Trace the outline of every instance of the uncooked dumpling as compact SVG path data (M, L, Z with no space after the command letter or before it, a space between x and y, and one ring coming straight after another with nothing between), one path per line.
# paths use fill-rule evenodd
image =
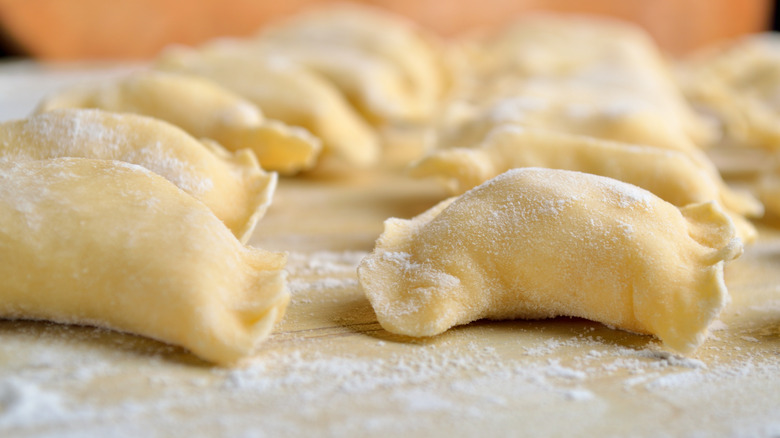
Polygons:
M669 144L678 143L682 137L698 145L704 144L713 137L712 128L701 120L688 106L673 81L668 68L651 39L637 27L614 20L538 14L525 17L506 27L496 34L468 40L464 43L470 68L470 83L461 93L463 99L473 104L493 106L492 101L532 96L541 97L549 104L569 108L574 115L584 113L577 106L583 106L585 112L594 110L608 116L610 112L622 117L637 112L654 115L655 121L643 121L646 133L651 135L652 141ZM637 125L641 120L627 120ZM657 132L652 131L653 123Z
M705 159L695 162L685 153L649 147L607 141L594 138L535 129L526 129L512 125L496 128L478 148L458 148L435 151L412 167L412 174L416 176L438 176L452 181L456 193L461 193L510 169L521 167L544 167L585 172L613 178L645 188L666 201L678 206L714 200L721 202L727 209L741 215L757 216L762 213L761 204L747 194L734 192L726 186L714 169L703 169L700 163Z
M60 157L79 157L118 160L140 165L168 179L180 188L205 204L243 241L248 240L259 218L263 216L271 201L277 180L276 173L265 173L259 166L253 153L246 149L231 154L214 142L207 141L199 142L177 127L157 119L131 114L119 114L96 110L60 109L0 124L0 161L24 161Z
M212 46L197 50L179 48L165 51L154 66L160 70L191 74L208 78L229 89L260 107L268 117L279 120L289 125L303 127L321 139L326 154L338 157L351 165L366 166L376 163L379 158L379 145L377 137L371 128L355 111L338 91L324 79L298 65L276 58L248 57L243 50L234 50L224 46Z
M747 36L722 46L710 48L692 56L681 64L679 78L683 89L691 101L708 115L715 118L722 128L725 137L731 144L756 146L775 151L780 149L780 38L775 32Z
M163 178L139 166L116 161L75 158L60 158L47 160L0 164L0 273L0 318L48 320L64 323L87 324L138 334L185 347L205 360L228 365L252 353L282 316L289 300L284 271L285 255L243 246L208 208Z
M359 280L383 327L391 332L413 336L434 336L453 326L480 319L545 318L566 315L587 318L630 331L656 335L671 349L689 353L705 339L707 325L717 316L728 298L723 278L723 263L741 254L743 244L736 238L733 224L714 202L695 204L680 209L635 186L604 177L561 170L528 168L511 170L462 195L442 203L412 220L389 219L374 251L358 267Z
M93 108L116 112L128 112L154 117L176 125L197 138L208 138L216 141L229 150L250 149L256 154L264 169L277 171L288 174L311 168L314 164L321 148L320 140L300 128L287 126L277 121L265 120L261 111L257 106L215 83L204 78L164 72L150 71L132 75L120 80L74 87L47 97L37 108L38 113L60 108Z
M365 119L374 125L382 125L388 123L405 123L422 122L431 117L435 109L436 101L421 98L410 91L405 78L388 62L371 54L362 53L349 47L305 43L294 41L278 41L268 40L248 41L224 40L207 46L212 49L228 47L232 50L242 51L246 57L279 59L303 67L316 73L335 86Z
M404 17L391 14L384 10L363 5L345 4L326 8L298 15L277 25L263 29L258 36L259 39L310 44L320 46L352 48L364 54L378 57L393 65L405 78L411 92L426 100L437 101L446 95L450 88L452 79L445 53L446 47L437 37Z
M258 35L257 40L292 52L295 59L337 81L337 85L360 101L363 108L375 119L406 122L423 121L430 117L449 90L451 79L443 54L442 44L432 35L402 17L371 7L352 5L341 5L298 15L277 25L265 29ZM349 84L351 76L357 83Z
M633 144L687 152L701 149L675 124L671 122L668 111L655 105L642 96L623 91L619 92L598 86L543 80L536 80L526 84L517 86L502 97L478 104L460 104L458 123L443 123L439 133L438 143L440 148L461 147L472 147L480 143L490 131L497 127L510 125L579 135Z

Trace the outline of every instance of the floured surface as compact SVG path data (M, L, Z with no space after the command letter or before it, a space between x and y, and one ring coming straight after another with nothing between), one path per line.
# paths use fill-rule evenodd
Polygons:
M732 301L714 327L713 336L690 358L665 355L655 339L614 330L586 320L564 318L540 321L477 322L426 340L414 340L389 334L380 328L366 298L358 291L355 267L372 248L387 216L409 218L424 211L446 196L434 182L416 181L382 172L364 172L345 179L282 179L272 204L250 243L266 249L289 251L290 290L293 296L286 317L264 345L264 351L243 368L234 370L214 368L183 350L143 338L90 328L27 322L0 321L0 435L5 436L342 436L390 435L425 436L510 435L518 432L528 436L661 436L665 435L780 436L780 237L780 231L760 226L761 238L740 258L727 266L725 275ZM9 110L5 94L0 96L0 114L19 117L24 104ZM12 82L0 66L0 85Z

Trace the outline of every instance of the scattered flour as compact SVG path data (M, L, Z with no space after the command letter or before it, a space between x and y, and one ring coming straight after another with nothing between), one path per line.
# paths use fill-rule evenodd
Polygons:
M306 291L317 291L321 292L325 290L353 288L357 287L358 283L356 279L323 278L313 281L309 281L297 279L292 279L288 284L288 288L291 294L296 295Z
M287 268L292 275L300 276L311 275L321 275L334 276L337 274L344 274L353 275L359 263L369 253L360 251L348 251L340 252L319 251L310 253L292 252L288 253L288 261Z
M596 398L596 395L592 392L588 390L584 389L573 389L565 392L564 394L567 400L578 401L588 401Z
M710 325L708 329L711 332L726 330L728 329L728 325L719 320L714 320Z
M476 424L564 408L591 412L615 402L616 393L626 404L648 393L670 398L682 393L696 393L723 383L773 379L780 371L780 358L769 352L728 349L730 340L759 345L739 334L729 334L727 325L722 323L719 345L735 356L702 360L684 357L657 350L653 342L637 349L616 345L597 336L605 328L594 325L582 326L574 336L527 337L527 330L517 329L517 347L494 344L497 338L480 336L468 327L460 328L453 338L446 336L422 343L375 338L361 334L323 339L292 338L273 343L243 367L232 369L185 367L154 356L133 359L136 365L124 365L111 355L122 355L122 342L84 354L69 351L69 328L58 326L32 331L38 339L35 354L16 358L16 376L0 378L0 436L6 430L34 433L47 430L52 437L64 430L84 432L86 436L102 436L120 425L124 430L114 436L136 436L152 429L178 433L182 429L181 418L187 418L190 433L201 436L217 423L220 433L235 432L237 436L262 421L262 433L247 436L278 436L327 421L330 436L346 431L405 432L413 423L398 421L398 413L409 415L416 423L442 421L457 424L465 419ZM337 298L340 290L357 288L355 269L366 252L290 253L291 292L311 298L326 293ZM81 329L76 337L84 343L90 337L114 339L104 331ZM10 357L19 346L7 341L0 348L0 356ZM154 351L165 352L169 347L144 340ZM340 413L344 410L364 412L353 418ZM354 343L347 351L341 341Z
M64 395L60 393L49 391L32 382L16 378L10 378L0 382L0 430L7 428L21 427L39 422L58 422L67 418L69 412L64 406Z

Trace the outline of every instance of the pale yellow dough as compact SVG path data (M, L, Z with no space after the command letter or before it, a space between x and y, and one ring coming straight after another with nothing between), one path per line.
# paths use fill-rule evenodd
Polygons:
M490 131L497 127L509 125L567 133L633 144L687 152L696 151L700 149L670 117L668 110L652 103L644 96L625 90L612 90L602 85L586 84L574 84L564 80L560 81L543 79L515 86L500 97L480 103L459 103L460 107L453 110L456 115L445 118L439 131L438 143L441 148L460 147L472 147L481 142Z
M449 90L451 79L443 54L443 45L432 35L402 17L390 14L377 8L354 5L341 5L298 15L277 25L265 29L257 35L256 43L262 46L276 48L277 52L328 77L373 122L421 122L429 119Z
M208 138L216 141L230 151L249 148L256 154L264 169L290 174L310 168L314 165L321 148L321 141L303 129L286 125L278 121L266 120L258 107L245 99L207 79L187 75L153 71L135 73L119 80L73 87L52 95L43 100L36 109L38 113L60 108L93 108L116 112L129 112L157 118L178 126L196 138Z
M388 62L371 54L362 53L349 47L299 42L277 41L268 38L255 41L219 41L208 46L213 49L226 47L243 52L245 57L281 59L312 71L321 76L337 88L364 118L373 125L382 125L388 123L421 122L432 116L437 102L421 98L409 91L406 79Z
M198 50L182 48L169 49L158 58L154 68L159 70L183 73L205 77L218 83L260 107L267 116L293 126L303 127L319 138L323 144L323 153L337 158L353 166L367 166L375 164L379 159L380 150L377 136L370 126L349 104L336 88L323 78L285 59L275 58L249 57L244 50L224 45L211 45Z
M690 57L680 65L678 78L682 88L692 103L709 116L714 118L721 128L724 139L732 144L754 146L776 151L780 149L780 36L770 33L747 36L724 45L704 50Z
M673 81L669 68L650 38L640 28L618 21L573 16L540 14L527 16L492 34L472 37L461 42L466 63L464 84L436 124L436 149L412 166L412 174L419 176L441 176L452 182L456 192L461 193L511 168L536 166L580 171L611 177L643 187L677 206L712 200L718 201L731 216L744 242L752 242L758 237L755 228L745 217L760 217L764 207L752 196L729 188L701 147L710 144L715 134L711 125L697 115L687 103Z
M680 148L680 142L691 142L700 146L706 144L713 136L712 128L693 112L677 88L669 68L651 39L638 27L613 20L592 17L540 14L532 14L518 20L494 34L466 40L464 44L471 81L461 93L468 102L484 105L502 99L522 97L541 98L554 107L564 107L552 110L562 116L568 111L590 118L588 112L601 113L602 122L608 130L619 130L621 124L628 124L645 131L651 141Z
M0 279L0 318L49 320L64 323L87 324L138 334L185 347L203 359L228 366L251 354L282 316L289 300L284 271L285 255L243 246L208 208L163 178L139 166L116 161L75 158L58 158L47 160L0 164Z
M635 186L604 177L561 170L528 168L511 170L466 193L442 203L412 220L389 219L374 251L358 267L359 282L368 297L382 326L393 333L415 336L434 336L453 326L480 319L545 318L566 315L587 318L630 331L655 335L674 351L691 352L705 339L707 325L717 316L728 298L723 278L723 263L740 255L743 248L732 223L715 202L695 204L680 209Z
M60 109L0 124L0 161L25 161L61 157L78 157L117 160L140 165L166 178L180 188L205 204L243 241L248 240L257 222L264 214L271 202L277 181L276 173L267 173L260 168L253 153L247 150L230 153L214 142L207 141L199 142L177 127L156 119L130 114L119 114L96 110Z
M736 215L756 217L763 213L763 205L749 194L732 190L722 180L714 167L705 168L702 163L708 163L703 154L697 162L689 157L697 151L688 153L607 141L589 137L534 129L526 129L509 125L497 128L476 148L458 148L435 151L412 166L411 174L418 177L434 176L445 179L456 194L462 193L510 169L522 167L541 167L579 171L609 177L636 185L650 191L664 200L678 206L715 200L722 204L737 224L743 241L753 241L758 235L752 224Z

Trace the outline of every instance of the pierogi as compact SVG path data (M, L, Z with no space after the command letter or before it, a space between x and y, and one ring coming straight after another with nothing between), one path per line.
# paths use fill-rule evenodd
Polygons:
M736 236L733 223L714 201L678 208L638 187L609 178L562 170L526 168L511 170L457 197L446 201L411 220L389 218L373 252L358 267L359 282L368 297L381 325L390 332L412 336L433 336L457 325L480 319L547 318L565 315L587 318L633 332L653 334L672 350L689 353L705 339L707 327L727 302L727 290L723 280L723 264L741 254L742 243Z

